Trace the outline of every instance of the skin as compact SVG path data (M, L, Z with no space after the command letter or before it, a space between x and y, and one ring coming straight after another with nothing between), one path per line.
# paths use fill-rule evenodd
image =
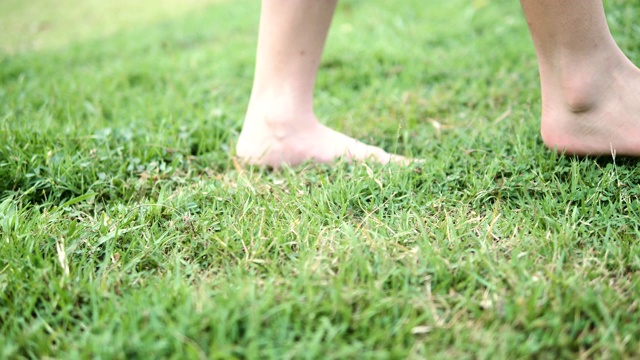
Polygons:
M640 156L640 70L622 53L610 33L601 0L522 0L521 2L537 52L541 80L542 100L541 132L543 140L548 147L567 154L584 155L605 155L614 153L619 155Z
M613 40L607 25L601 0L520 0L536 49L539 64L542 94L541 134L546 145L556 151L578 155L601 155L614 153L640 157L640 70L628 60ZM340 157L355 161L370 160L385 163L394 161L409 162L404 157L389 154L378 147L367 145L321 124L313 111L313 92L320 61L337 0L263 0L259 34L255 78L243 128L236 148L238 157L247 164L266 165L276 168L284 165L295 166L307 161L329 163Z

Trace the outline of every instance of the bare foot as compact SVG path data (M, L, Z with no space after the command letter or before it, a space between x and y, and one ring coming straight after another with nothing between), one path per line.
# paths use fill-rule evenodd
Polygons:
M572 155L609 155L614 154L630 156L640 156L640 70L623 56L610 60L611 65L607 66L602 73L584 72L569 82L565 81L561 86L545 86L543 81L542 137L547 147ZM546 84L553 84L552 80Z
M370 160L384 164L391 162L409 162L405 157L390 154L378 147L370 146L320 124L313 114L306 115L290 120L279 117L275 121L270 118L260 115L254 115L249 113L236 147L238 157L246 163L256 165L265 165L277 168L285 164L289 166L295 166L308 161L319 163L330 163L339 158L344 158L350 161Z

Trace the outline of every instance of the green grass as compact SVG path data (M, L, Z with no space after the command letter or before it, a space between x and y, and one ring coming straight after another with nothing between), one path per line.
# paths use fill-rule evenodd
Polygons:
M259 3L244 1L137 2L124 8L97 3L10 0L0 3L0 277L0 358L431 358L640 358L640 168L635 160L579 159L557 156L546 150L537 135L540 103L535 54L517 1L341 1L317 85L316 111L326 123L359 138L411 156L428 159L423 166L308 166L276 172L236 168L232 156L251 85ZM607 2L610 24L620 44L635 63L640 63L638 4L623 0ZM150 6L147 12L121 14Z

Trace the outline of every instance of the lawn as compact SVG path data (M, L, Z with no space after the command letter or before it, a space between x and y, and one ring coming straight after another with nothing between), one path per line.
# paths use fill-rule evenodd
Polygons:
M355 137L426 162L408 167L339 163L334 166L307 165L278 171L240 167L233 155L252 81L260 2L225 0L99 1L3 0L0 6L0 358L193 358L428 359L451 358L640 358L640 167L634 159L580 159L556 155L544 148L539 135L540 98L535 53L517 1L343 0L338 7L318 81L315 109L322 121ZM629 0L606 1L610 26L623 50L640 65L640 4Z

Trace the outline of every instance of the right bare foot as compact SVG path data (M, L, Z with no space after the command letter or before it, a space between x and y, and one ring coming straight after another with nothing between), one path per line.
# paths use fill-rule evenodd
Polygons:
M565 82L559 86L551 81L546 83L554 85L545 87L543 78L542 138L547 147L571 155L613 155L640 156L640 70L622 55L614 59L608 59L608 66L604 66L601 71L587 71L573 77L570 82Z
M378 147L370 146L320 124L314 114L308 114L289 119L284 116L269 117L255 112L249 111L236 147L238 157L248 164L259 165L265 165L277 168L285 164L289 166L295 166L308 161L319 163L330 163L339 158L344 158L349 161L357 161L370 160L384 164L391 162L409 162L405 157L390 154Z

